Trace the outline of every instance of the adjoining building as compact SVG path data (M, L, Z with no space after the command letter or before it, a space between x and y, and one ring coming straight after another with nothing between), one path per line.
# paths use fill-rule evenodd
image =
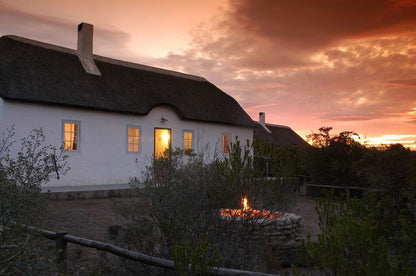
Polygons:
M259 112L259 122L256 122L256 126L254 129L254 139L256 142L254 153L255 163L263 172L264 176L273 177L280 176L287 173L292 174L290 177L294 177L301 172L292 171L285 165L293 163L294 158L298 158L300 147L310 146L307 142L288 126L277 125L266 123L264 112Z
M273 145L290 146L305 145L305 146L309 145L307 142L288 126L278 125L274 124L266 123L265 116L265 112L259 112L259 122L256 122L256 126L254 129L254 137L263 142L269 144Z

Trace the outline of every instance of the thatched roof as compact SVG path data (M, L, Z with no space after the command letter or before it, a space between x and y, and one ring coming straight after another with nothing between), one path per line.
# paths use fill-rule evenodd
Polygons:
M276 145L290 146L291 145L310 145L294 131L290 127L286 126L270 124L265 124L266 128L262 125L260 123L256 123L256 127L254 129L254 137L266 143ZM270 132L266 131L269 130Z
M0 40L0 97L6 100L32 102L38 103L141 115L147 115L153 107L160 105L168 105L175 109L179 116L184 119L253 127L254 123L248 115L234 99L203 78L171 71L130 63L94 55L94 60L102 76L88 74L81 65L75 50L13 36L2 36Z

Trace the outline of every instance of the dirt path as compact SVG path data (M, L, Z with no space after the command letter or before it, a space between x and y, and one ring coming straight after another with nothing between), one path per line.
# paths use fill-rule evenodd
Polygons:
M312 237L317 235L320 231L318 223L318 215L316 211L316 203L314 199L306 197L301 197L297 203L296 207L293 210L294 213L302 217L302 224L301 233L302 237L306 237L310 233Z

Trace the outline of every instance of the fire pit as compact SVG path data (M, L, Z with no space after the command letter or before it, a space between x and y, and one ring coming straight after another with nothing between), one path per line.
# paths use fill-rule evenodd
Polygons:
M254 223L258 226L257 230L267 237L268 243L272 250L276 252L281 249L282 245L286 250L292 250L292 246L298 248L297 244L301 239L300 235L301 217L294 214L277 212L273 212L268 210L258 210L254 209L249 206L247 197L243 197L241 201L241 209L220 209L220 216L225 220L236 223L235 227L240 227L240 223L237 222L245 221Z

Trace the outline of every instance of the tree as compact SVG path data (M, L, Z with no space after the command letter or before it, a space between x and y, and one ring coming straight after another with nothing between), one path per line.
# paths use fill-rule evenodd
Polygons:
M318 133L314 133L307 135L307 139L311 141L313 146L318 148L327 147L330 145L331 140L331 136L329 132L332 130L332 127L320 127Z
M42 129L36 129L30 132L28 136L20 141L20 150L14 155L11 150L12 147L19 147L14 139L15 133L13 128L3 134L0 146L0 274L14 274L19 273L32 275L49 274L57 270L53 262L54 258L50 250L45 250L38 242L36 233L27 231L21 224L39 226L44 216L45 206L45 198L40 194L41 186L49 181L53 174L65 174L69 168L66 165L67 156L63 155L63 150L44 145L45 138Z
M407 186L410 181L416 177L416 152L409 150L399 143L386 146L369 148L365 154L357 165L357 173L367 182L369 186L388 190L390 192L399 193Z
M352 131L345 131L333 136L329 134L331 127L321 127L319 133L313 133L307 137L312 140L314 147L306 148L305 155L305 169L311 177L313 182L316 184L342 186L346 188L347 199L350 195L350 186L364 186L365 184L359 177L356 170L357 163L363 156L367 148L356 141L355 137L359 138L358 134Z

